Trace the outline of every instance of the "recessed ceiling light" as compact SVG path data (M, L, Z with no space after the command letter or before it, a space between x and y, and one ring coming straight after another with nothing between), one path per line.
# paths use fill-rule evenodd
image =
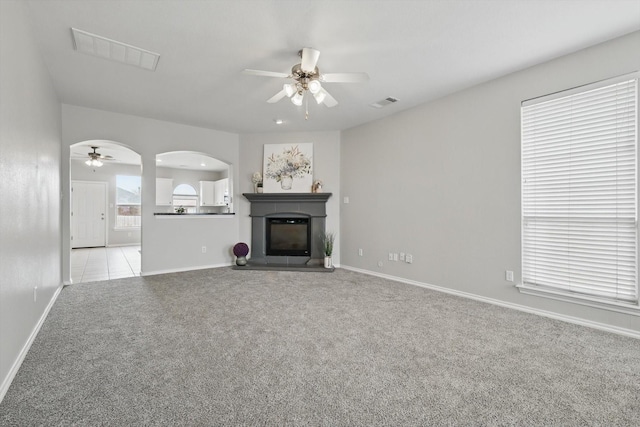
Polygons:
M279 125L283 124L283 120L281 119L275 119L274 122L278 125Z
M201 163L201 166L204 167L207 165L205 163Z
M140 48L90 33L73 28L71 28L74 42L74 48L81 52L122 63L139 67L151 71L155 71L159 60L159 54Z
M162 162L162 159L157 158L156 161L157 162Z

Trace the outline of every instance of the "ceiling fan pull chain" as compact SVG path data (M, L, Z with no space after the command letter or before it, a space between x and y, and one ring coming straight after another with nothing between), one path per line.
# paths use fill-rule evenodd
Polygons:
M308 100L309 96L305 97L305 120L308 120L309 116L308 107Z

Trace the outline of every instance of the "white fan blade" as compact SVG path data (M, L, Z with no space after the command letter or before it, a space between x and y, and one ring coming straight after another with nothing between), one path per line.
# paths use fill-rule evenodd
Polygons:
M320 53L319 51L314 49L308 48L303 48L302 50L301 69L306 72L314 72Z
M275 103L279 101L281 99L286 96L286 91L283 89L275 95L266 101L269 103Z
M243 69L243 74L249 75L260 76L270 77L285 78L289 77L289 74L277 72L259 70L249 69L245 69L244 71Z
M333 98L323 87L320 92L324 94L324 98L322 102L328 107L330 108L335 106L339 103L338 102L335 98Z
M328 82L333 83L333 82L340 83L338 82L347 83L352 83L365 82L369 80L368 74L364 72L356 72L352 73L333 73L323 74L320 80L324 82Z

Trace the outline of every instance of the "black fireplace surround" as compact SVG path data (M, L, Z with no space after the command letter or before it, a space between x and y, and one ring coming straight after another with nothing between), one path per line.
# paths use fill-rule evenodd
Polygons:
M323 265L324 255L322 241L325 232L326 212L326 202L332 193L242 193L251 203L252 233L250 263L256 265L319 266ZM290 233L289 243L278 240L273 243L273 235L274 231L282 237ZM306 239L306 244L303 249L302 244Z

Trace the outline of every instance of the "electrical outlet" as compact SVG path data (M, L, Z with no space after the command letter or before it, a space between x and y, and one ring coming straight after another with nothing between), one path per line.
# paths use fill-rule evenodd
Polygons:
M400 261L405 261L405 254L406 253L402 252L400 254Z
M363 256L363 249L361 248L358 249L358 254L359 256Z
M349 204L350 200L348 196L345 196L343 199L343 203L345 204Z
M388 255L388 259L389 261L393 261L393 253L389 252Z
M206 253L207 252L207 248L206 246L202 246L202 253Z
M507 270L505 272L505 280L511 282L515 281L514 280L514 275L513 271Z
M406 263L411 263L409 264L413 263L413 256L410 254L406 254L405 259Z

